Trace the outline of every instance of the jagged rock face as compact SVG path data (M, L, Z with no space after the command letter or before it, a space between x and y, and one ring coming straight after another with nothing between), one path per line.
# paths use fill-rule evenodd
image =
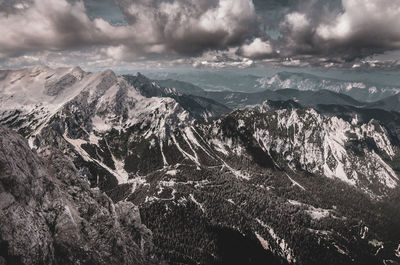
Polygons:
M144 96L149 98L152 97L161 97L166 96L170 93L174 93L176 91L171 90L169 91L159 86L155 83L150 80L142 74L138 73L138 74L134 76L130 75L125 75L124 78L132 85L137 88L140 93Z
M326 117L319 114L313 109L287 109L270 112L268 106L266 111L262 110L239 111L221 120L220 123L233 118L235 123L233 129L235 134L251 136L252 140L266 153L273 156L272 160L279 167L289 167L292 171L300 170L332 178L337 178L366 192L373 197L386 194L389 189L393 189L399 185L399 179L395 171L391 168L390 163L395 161L395 157L398 152L398 147L392 144L388 133L385 128L376 121L372 120L366 124L360 125L352 124L336 117ZM216 125L213 130L217 130L220 126Z
M101 191L91 190L87 181L76 169L72 162L62 154L55 150L50 148L43 149L40 156L31 151L25 139L10 130L0 127L0 195L1 199L0 260L2 264L151 264L151 254L152 244L151 240L152 234L141 222L137 207L130 202L122 202L115 204L105 195Z

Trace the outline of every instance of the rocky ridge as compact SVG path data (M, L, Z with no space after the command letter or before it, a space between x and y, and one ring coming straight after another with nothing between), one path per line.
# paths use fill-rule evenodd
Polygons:
M138 208L130 202L113 203L102 191L90 189L89 183L68 158L58 151L50 147L42 149L39 155L29 149L28 142L16 133L0 126L0 195L1 199L0 264L159 264L152 257L152 233L141 222Z
M399 243L397 221L395 200L399 184L397 162L400 147L391 133L379 120L357 120L355 116L345 119L306 108L295 102L278 102L268 101L261 105L234 111L213 119L197 119L195 113L186 107L176 91L165 89L151 82L143 76L119 77L109 70L96 74L86 73L73 96L57 98L54 91L69 93L75 89L53 89L50 98L38 107L32 97L31 111L23 109L14 101L26 80L18 86L13 97L11 92L5 97L0 122L20 132L30 139L30 145L41 153L50 147L59 149L71 159L74 165L89 182L91 188L105 191L115 202L128 201L138 205L143 222L153 231L156 255L167 259L170 264L229 264L226 253L241 253L233 246L227 250L223 247L226 238L238 238L240 249L250 245L254 251L250 257L240 256L245 264L256 256L265 261L271 259L271 264L291 263L300 264L375 264L384 260L396 260L395 250ZM48 70L33 78L41 80L29 85L40 91L47 91L40 78L56 79L51 82L66 85L48 72L61 70ZM4 91L10 91L7 82L3 83ZM25 80L20 76L14 80Z

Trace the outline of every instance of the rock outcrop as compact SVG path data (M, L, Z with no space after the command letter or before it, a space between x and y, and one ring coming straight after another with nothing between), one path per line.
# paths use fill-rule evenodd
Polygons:
M58 151L50 148L44 149L38 154L31 151L25 139L14 132L0 126L0 264L160 264L152 258L152 234L141 222L138 208L130 202L121 202L114 204L102 191L90 189L90 185L83 174L77 170L71 161Z

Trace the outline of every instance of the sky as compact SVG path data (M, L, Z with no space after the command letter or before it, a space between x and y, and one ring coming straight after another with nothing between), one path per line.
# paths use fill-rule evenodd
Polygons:
M240 69L263 65L275 65L289 67L308 66L326 68L368 69L372 68L395 69L400 68L400 0L189 0L0 0L0 68L19 68L38 64L53 67L78 65L87 70L110 68L120 70L135 68L169 68L178 67L205 68L222 68L231 67Z

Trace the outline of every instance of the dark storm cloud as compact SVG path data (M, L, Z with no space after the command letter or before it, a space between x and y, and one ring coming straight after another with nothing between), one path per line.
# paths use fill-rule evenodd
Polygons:
M255 10L252 0L181 0L169 1L147 0L116 0L123 11L126 19L131 26L151 32L151 37L156 45L158 43L160 49L171 50L180 54L192 56L211 49L224 49L233 45L239 45L254 34L258 30Z
M110 42L111 34L108 34L110 30L110 25L101 19L90 20L87 15L84 6L82 2L70 3L63 0L36 0L34 1L25 1L15 2L6 12L0 13L0 33L2 37L0 40L0 57L12 56L22 54L29 51L60 50L96 44L102 44Z
M24 55L35 52L78 50L92 48L108 58L120 61L157 60L195 58L201 59L204 54L212 54L216 51L225 51L241 62L243 57L253 60L289 58L319 62L341 62L400 48L400 1L396 0L262 0L86 0L82 1L78 0L0 0L0 58Z
M124 15L126 24L120 25L112 25L101 16L93 18L88 17L86 6L81 1L52 0L32 0L9 6L7 13L0 15L0 32L3 37L0 41L0 56L11 56L30 51L51 50L61 50L94 45L108 47L107 53L114 58L121 59L158 54L162 55L169 54L194 55L210 49L224 49L229 46L241 44L257 30L256 15L252 0L182 0L168 1L146 0L117 1L119 7ZM92 10L99 7L99 3L87 2L87 6Z
M301 55L309 55L341 58L347 60L352 60L356 58L383 52L389 50L400 48L400 2L391 0L342 0L340 5L334 2L326 3L319 1L306 1L296 9L288 13L284 18L280 26L283 36L278 44L281 48L283 53L288 56Z

